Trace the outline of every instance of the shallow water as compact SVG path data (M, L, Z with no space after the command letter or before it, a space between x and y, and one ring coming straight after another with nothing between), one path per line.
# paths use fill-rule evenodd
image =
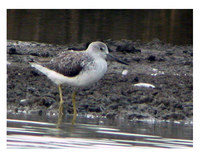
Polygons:
M12 149L21 149L26 148L30 149L35 148L46 148L50 149L69 148L117 148L152 148L191 148L193 145L192 125L190 124L164 122L146 121L136 121L116 120L112 120L88 117L84 117L78 116L75 124L72 124L72 118L68 116L59 121L56 116L54 117L43 116L33 115L18 115L8 114L7 125L7 148Z

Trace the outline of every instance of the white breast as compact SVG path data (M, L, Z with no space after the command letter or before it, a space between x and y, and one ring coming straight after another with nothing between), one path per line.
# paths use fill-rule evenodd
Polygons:
M74 86L80 87L84 87L92 84L96 82L102 78L106 72L107 70L107 62L103 59L97 59L99 60L95 60L95 64L91 66L89 70L82 73L78 76L77 75L77 80L75 81L74 79Z

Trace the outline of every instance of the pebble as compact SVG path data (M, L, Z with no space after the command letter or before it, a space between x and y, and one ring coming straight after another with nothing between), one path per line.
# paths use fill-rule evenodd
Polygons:
M147 83L136 83L138 84L134 84L134 86L139 87L151 88L155 88L155 86L151 84Z
M122 71L122 75L124 76L128 74L128 69L127 71L126 69Z

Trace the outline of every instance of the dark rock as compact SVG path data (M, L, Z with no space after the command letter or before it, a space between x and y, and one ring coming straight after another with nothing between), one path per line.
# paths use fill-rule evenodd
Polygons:
M99 107L93 106L89 106L88 111L91 112L97 112L97 113L101 112L101 108Z
M125 45L121 45L117 46L116 51L123 52L133 53L136 52L140 52L142 51L138 49L134 49L136 48L132 45L126 44Z
M156 57L154 55L150 55L147 59L147 60L152 61L156 61Z
M36 71L32 70L31 73L32 75L36 77L37 76L39 76L39 73Z
M184 50L183 53L188 53L188 51L186 50Z
M136 76L134 79L135 82L139 82L139 78Z
M149 118L149 115L145 114L147 113L142 113L134 112L130 114L128 114L128 118L129 120L142 119Z
M109 51L114 52L123 52L132 53L141 52L141 51L140 49L136 49L134 46L134 42L127 40L115 41L109 40L105 40L107 41L103 41L108 45Z
M47 97L46 97L42 99L42 105L43 105L48 108L49 107L55 102L55 100L51 98Z
M10 48L9 50L9 54L16 54L16 49L14 48Z

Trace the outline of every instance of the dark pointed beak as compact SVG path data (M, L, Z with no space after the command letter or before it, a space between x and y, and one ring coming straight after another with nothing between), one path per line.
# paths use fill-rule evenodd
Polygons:
M119 59L118 59L112 55L111 54L107 54L108 59L111 59L117 61L117 62L125 65L130 65L124 61L123 61Z

